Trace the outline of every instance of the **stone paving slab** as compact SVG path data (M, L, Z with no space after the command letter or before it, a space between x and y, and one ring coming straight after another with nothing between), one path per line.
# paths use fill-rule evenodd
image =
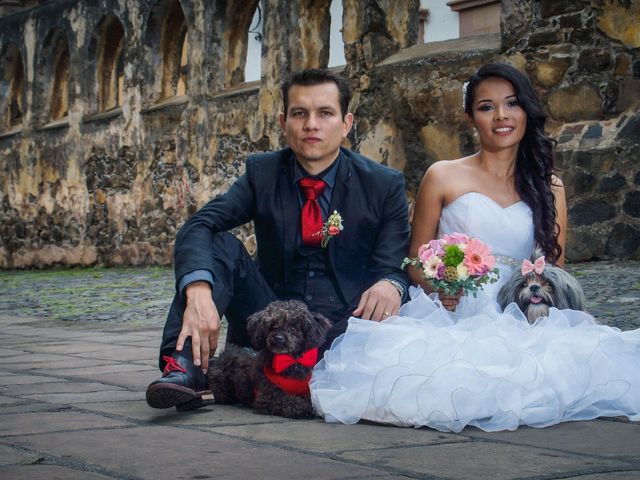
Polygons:
M282 479L321 478L325 479L370 478L384 474L385 470L319 456L310 456L298 452L257 444L215 434L164 426L111 429L98 431L93 430L76 432L71 437L62 433L11 438L15 444L54 456L66 456L73 461L84 461L112 472L126 473L137 478L191 478L202 475L210 475L215 478L230 479Z
M513 432L484 432L478 429L468 429L468 435L475 439L480 439L541 448L551 448L561 451L573 453L623 459L640 462L640 424L631 422L623 422L604 419L589 421L569 422L542 429L522 427ZM597 431L597 435L592 434Z
M388 449L353 451L342 453L337 457L381 468L388 468L411 476L422 475L433 475L447 479L470 480L489 478L496 480L505 480L548 476L552 474L565 476L599 472L613 471L633 468L632 464L620 461L562 453L555 450L479 441L418 447L409 447Z
M106 402L78 405L86 410L124 418L154 424L195 427L199 428L217 426L240 426L245 429L249 425L278 422L283 423L289 421L275 416L253 414L250 410L234 406L226 405L210 406L190 412L186 414L178 412L174 409L165 409L161 410L149 408L144 400L138 397L137 401Z
M6 386L13 385L38 384L52 382L59 382L59 379L46 376L33 375L29 374L20 374L4 372L0 377L0 385Z
M114 390L114 386L96 382L74 382L67 380L61 379L56 382L50 383L34 383L26 385L13 385L10 389L7 387L0 387L0 391L6 391L14 395L18 396L37 395L61 393L78 393L97 392L105 390Z
M3 415L0 424L0 436L2 437L51 432L57 431L66 432L91 428L109 428L123 426L129 424L126 421L109 419L103 416L87 413L72 411L61 411L57 412L49 412L27 413L19 415Z
M65 371L59 368L50 369L46 368L41 368L33 372L39 374L55 375L62 376L66 378L86 378L90 380L98 379L100 375L106 375L117 374L126 375L132 372L148 371L150 376L153 376L151 371L158 375L158 370L149 364L149 366L126 363L121 363L113 362L105 363L105 361L97 361L86 359L83 367L75 368L70 368Z
M69 408L69 406L57 405L41 402L37 402L21 399L18 403L11 405L2 407L0 415L10 415L28 413L58 411L64 410ZM4 418L0 417L0 421Z
M132 390L139 391L146 391L146 387L159 376L157 366L148 364L143 366L142 366L140 371L132 371L125 374L119 373L105 373L91 377L87 375L83 377L89 380L95 380L113 386L118 386Z
M53 394L42 394L20 395L21 398L39 401L45 401L49 403L68 405L72 402L78 404L103 402L107 400L136 400L140 398L140 393L128 391L122 389L117 390L113 386L112 389L95 392L79 393L81 392Z
M149 362L149 359L156 358L158 354L158 348L135 346L137 347L117 345L119 346L105 346L101 349L93 352L79 353L75 354L76 357L85 358L110 360L127 361L134 361Z
M0 467L0 478L15 480L31 480L40 478L50 480L105 480L113 477L90 472L53 465L27 465L23 466L12 466Z
M17 398L0 395L0 406L4 406L19 403L21 400Z
M322 452L332 454L355 450L369 450L401 448L411 446L423 446L444 443L463 442L471 440L463 435L443 433L429 429L386 427L381 425L363 424L356 426L324 423L321 419L315 420L291 421L284 422L212 428L208 430L244 439L258 441L262 443L289 447L308 452ZM309 435L309 430L313 430L313 435Z
M0 444L0 466L13 465L19 464L20 465L25 465L37 462L42 458L39 455L19 449L14 448L9 446ZM0 470L0 478L12 478L7 476L2 476L2 470Z

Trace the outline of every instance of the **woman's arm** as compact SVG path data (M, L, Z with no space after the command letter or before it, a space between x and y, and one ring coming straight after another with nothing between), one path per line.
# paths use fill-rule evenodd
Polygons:
M564 266L565 258L565 250L567 226L568 223L567 218L567 209L564 185L560 179L554 175L552 178L552 183L551 187L555 198L555 205L557 213L556 222L559 230L558 239L558 243L562 249L562 253L556 262L558 266Z
M436 238L444 197L444 190L443 186L445 178L446 162L435 162L426 172L421 182L416 198L412 222L410 246L409 253L411 257L416 257L420 246L425 243ZM410 266L408 270L409 277L413 283L421 286L424 290L429 292L433 290L430 284L424 280L422 273L414 267Z

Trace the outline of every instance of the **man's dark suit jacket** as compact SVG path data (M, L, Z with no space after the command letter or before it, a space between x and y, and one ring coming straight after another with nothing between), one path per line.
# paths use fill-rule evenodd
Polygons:
M279 151L250 155L246 161L246 172L223 194L210 201L188 220L177 235L175 249L175 270L177 282L185 274L199 269L210 270L215 281L216 276L207 245L213 233L225 231L254 220L257 243L257 253L259 268L265 279L277 295L282 285L287 285L289 271L299 237L301 205L293 177L295 156L289 147ZM408 278L400 266L407 252L409 237L408 208L404 190L404 178L400 172L378 164L352 151L343 148L331 201L330 212L337 211L342 215L344 230L328 242L328 255L339 287L347 303L355 308L363 292L381 278L393 278L408 288Z

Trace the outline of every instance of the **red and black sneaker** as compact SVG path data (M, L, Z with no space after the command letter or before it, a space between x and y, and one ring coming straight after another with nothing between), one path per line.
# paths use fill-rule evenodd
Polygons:
M161 409L173 407L180 411L198 408L213 402L213 396L207 385L207 380L201 369L193 364L190 351L175 352L170 357L165 355L162 359L166 362L162 377L149 385L146 392L146 399L149 406Z

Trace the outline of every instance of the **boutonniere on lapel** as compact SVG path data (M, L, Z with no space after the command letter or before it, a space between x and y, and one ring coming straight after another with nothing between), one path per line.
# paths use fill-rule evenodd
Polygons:
M340 214L337 210L334 210L332 214L328 218L326 222L324 223L322 231L317 233L322 235L321 246L322 248L326 248L331 238L339 234L343 229L342 218Z

